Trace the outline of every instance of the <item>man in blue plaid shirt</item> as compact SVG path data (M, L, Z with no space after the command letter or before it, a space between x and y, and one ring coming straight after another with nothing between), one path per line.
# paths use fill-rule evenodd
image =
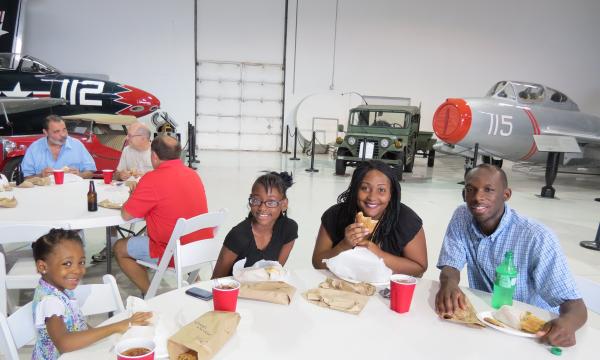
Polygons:
M518 214L505 203L512 196L504 171L492 165L483 164L466 173L464 193L466 204L458 206L449 224L442 246L437 266L442 270L440 276L440 288L436 297L436 310L439 314L450 313L459 308L465 309L465 294L459 289L460 271L466 263L470 287L492 293L495 269L502 261L506 251L512 251L518 272L517 282L514 295L514 299L559 313L559 317L547 323L538 334L542 341L558 346L571 346L575 344L575 331L581 327L587 319L587 309L576 288L557 239L553 233L543 225Z

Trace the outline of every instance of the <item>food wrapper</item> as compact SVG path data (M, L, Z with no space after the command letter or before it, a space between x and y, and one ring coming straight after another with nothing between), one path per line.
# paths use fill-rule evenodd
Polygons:
M121 203L113 202L110 200L106 199L99 202L98 201L98 206L111 209L121 209L123 204Z
M48 186L51 184L51 180L50 177L32 177L27 179L27 181L28 181L34 185L39 186Z
M251 299L256 300L269 302L277 304L289 305L296 290L296 288L282 281L266 281L262 282L241 283L239 294L239 298Z
M34 187L34 185L31 181L27 180L26 180L17 186L19 188L30 188Z
M5 191L11 191L12 189L12 187L5 175L0 173L0 192Z
M312 289L302 294L305 299L311 303L320 306L357 315L360 313L370 298L367 296L357 294L339 290L318 288L316 289Z
M234 312L209 311L182 328L175 334L169 338L167 346L170 359L191 359L191 357L185 356L179 357L183 354L196 355L198 360L206 360L211 358L220 350L235 331L241 318L239 314Z
M464 310L459 308L455 310L453 314L445 313L441 315L443 319L458 323L464 324L470 327L477 328L482 328L487 327L477 317L476 312L473 306L466 295L465 300L466 306Z
M328 289L333 289L350 292L362 295L371 296L375 293L376 289L373 285L366 283L362 282L358 283L351 283L343 280L337 279L328 278L318 286L321 288Z
M13 208L17 206L17 201L15 197L10 198L0 197L0 207L9 208Z
M288 274L287 270L282 267L277 261L273 261L261 260L257 262L251 267L245 268L244 266L247 259L241 259L234 264L232 271L233 277L238 281L242 283L247 282L274 281L283 281L287 280Z
M387 267L382 259L377 257L374 253L363 247L358 247L343 252L332 258L323 260L331 272L342 279L357 282L380 283L388 283L393 271Z
M517 310L512 307L504 304L500 309L492 313L493 319L491 320L485 319L488 321L498 326L507 326L513 329L529 333L536 333L542 329L546 323L546 321L539 318L530 312L526 311L519 314L518 310ZM504 325L499 325L493 322L494 319Z

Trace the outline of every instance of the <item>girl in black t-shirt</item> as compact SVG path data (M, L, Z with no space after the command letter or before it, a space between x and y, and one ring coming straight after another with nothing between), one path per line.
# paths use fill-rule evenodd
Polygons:
M246 258L245 267L249 267L260 260L276 260L283 266L286 262L297 237L298 224L287 216L288 200L286 196L286 191L292 184L292 177L286 172L280 173L272 172L261 176L254 182L248 202L250 212L247 218L230 230L225 239L216 264L212 277L217 278L231 275L233 266L236 261Z
M312 259L313 266L318 269L327 268L321 260L331 258L342 252L358 246L365 247L383 260L386 265L395 273L402 273L420 277L427 270L427 255L425 235L422 226L422 221L414 211L400 202L401 191L397 176L390 166L380 161L374 160L361 163L354 172L348 189L338 196L338 203L323 213ZM361 211L366 216L379 221L371 235L363 224L356 221L356 214Z

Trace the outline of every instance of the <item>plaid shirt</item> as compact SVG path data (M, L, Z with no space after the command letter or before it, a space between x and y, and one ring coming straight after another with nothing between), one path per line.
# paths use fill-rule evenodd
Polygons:
M469 287L492 293L496 267L502 262L506 251L513 251L515 264L518 270L514 299L557 313L560 306L564 301L581 298L577 290L556 236L547 227L518 214L505 203L504 213L496 230L489 237L482 233L465 204L458 207L455 211L447 229L437 264L438 269L448 266L461 270L467 264Z

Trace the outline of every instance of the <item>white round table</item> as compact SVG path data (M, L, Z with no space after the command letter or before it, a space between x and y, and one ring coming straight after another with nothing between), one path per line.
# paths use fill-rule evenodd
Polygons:
M85 229L107 227L107 245L111 244L109 227L129 223L121 217L120 210L98 207L98 211L92 212L87 211L87 194L89 186L89 180L66 183L61 185L37 186L30 188L14 188L10 193L2 192L1 196L13 195L17 200L17 206L13 208L0 208L0 232L3 224L20 224L45 225L67 227L71 229ZM118 199L127 200L128 188L124 185L116 185L115 181L111 185L104 184L102 180L94 180L98 202L108 198L116 200ZM110 273L110 261L107 261L107 272ZM2 237L11 235L3 233ZM140 220L136 219L129 222Z
M324 308L309 303L301 297L301 293L317 286L330 273L308 269L293 272L288 282L298 288L292 303L288 306L243 299L238 300L237 310L241 316L241 321L234 335L214 357L214 359L397 359L403 358L416 359L554 359L547 345L542 345L534 339L509 335L490 328L476 329L442 320L434 312L434 298L439 286L439 282L423 279L418 282L409 313L397 314L389 309L389 301L377 294L372 297L359 315L353 315ZM175 333L180 326L193 320L213 308L212 301L207 302L184 294L186 287L162 294L148 301L149 307L159 315L157 333L164 335L157 338L163 348L167 337ZM577 332L577 346L563 349L562 359L596 359L600 331L589 323ZM120 336L115 335L76 352L63 354L60 359L115 359L111 349ZM464 289L477 311L491 310L489 293ZM551 318L549 313L526 304L516 302L515 307L524 310L531 310L540 317ZM206 281L193 285L207 289L211 289L211 281Z

